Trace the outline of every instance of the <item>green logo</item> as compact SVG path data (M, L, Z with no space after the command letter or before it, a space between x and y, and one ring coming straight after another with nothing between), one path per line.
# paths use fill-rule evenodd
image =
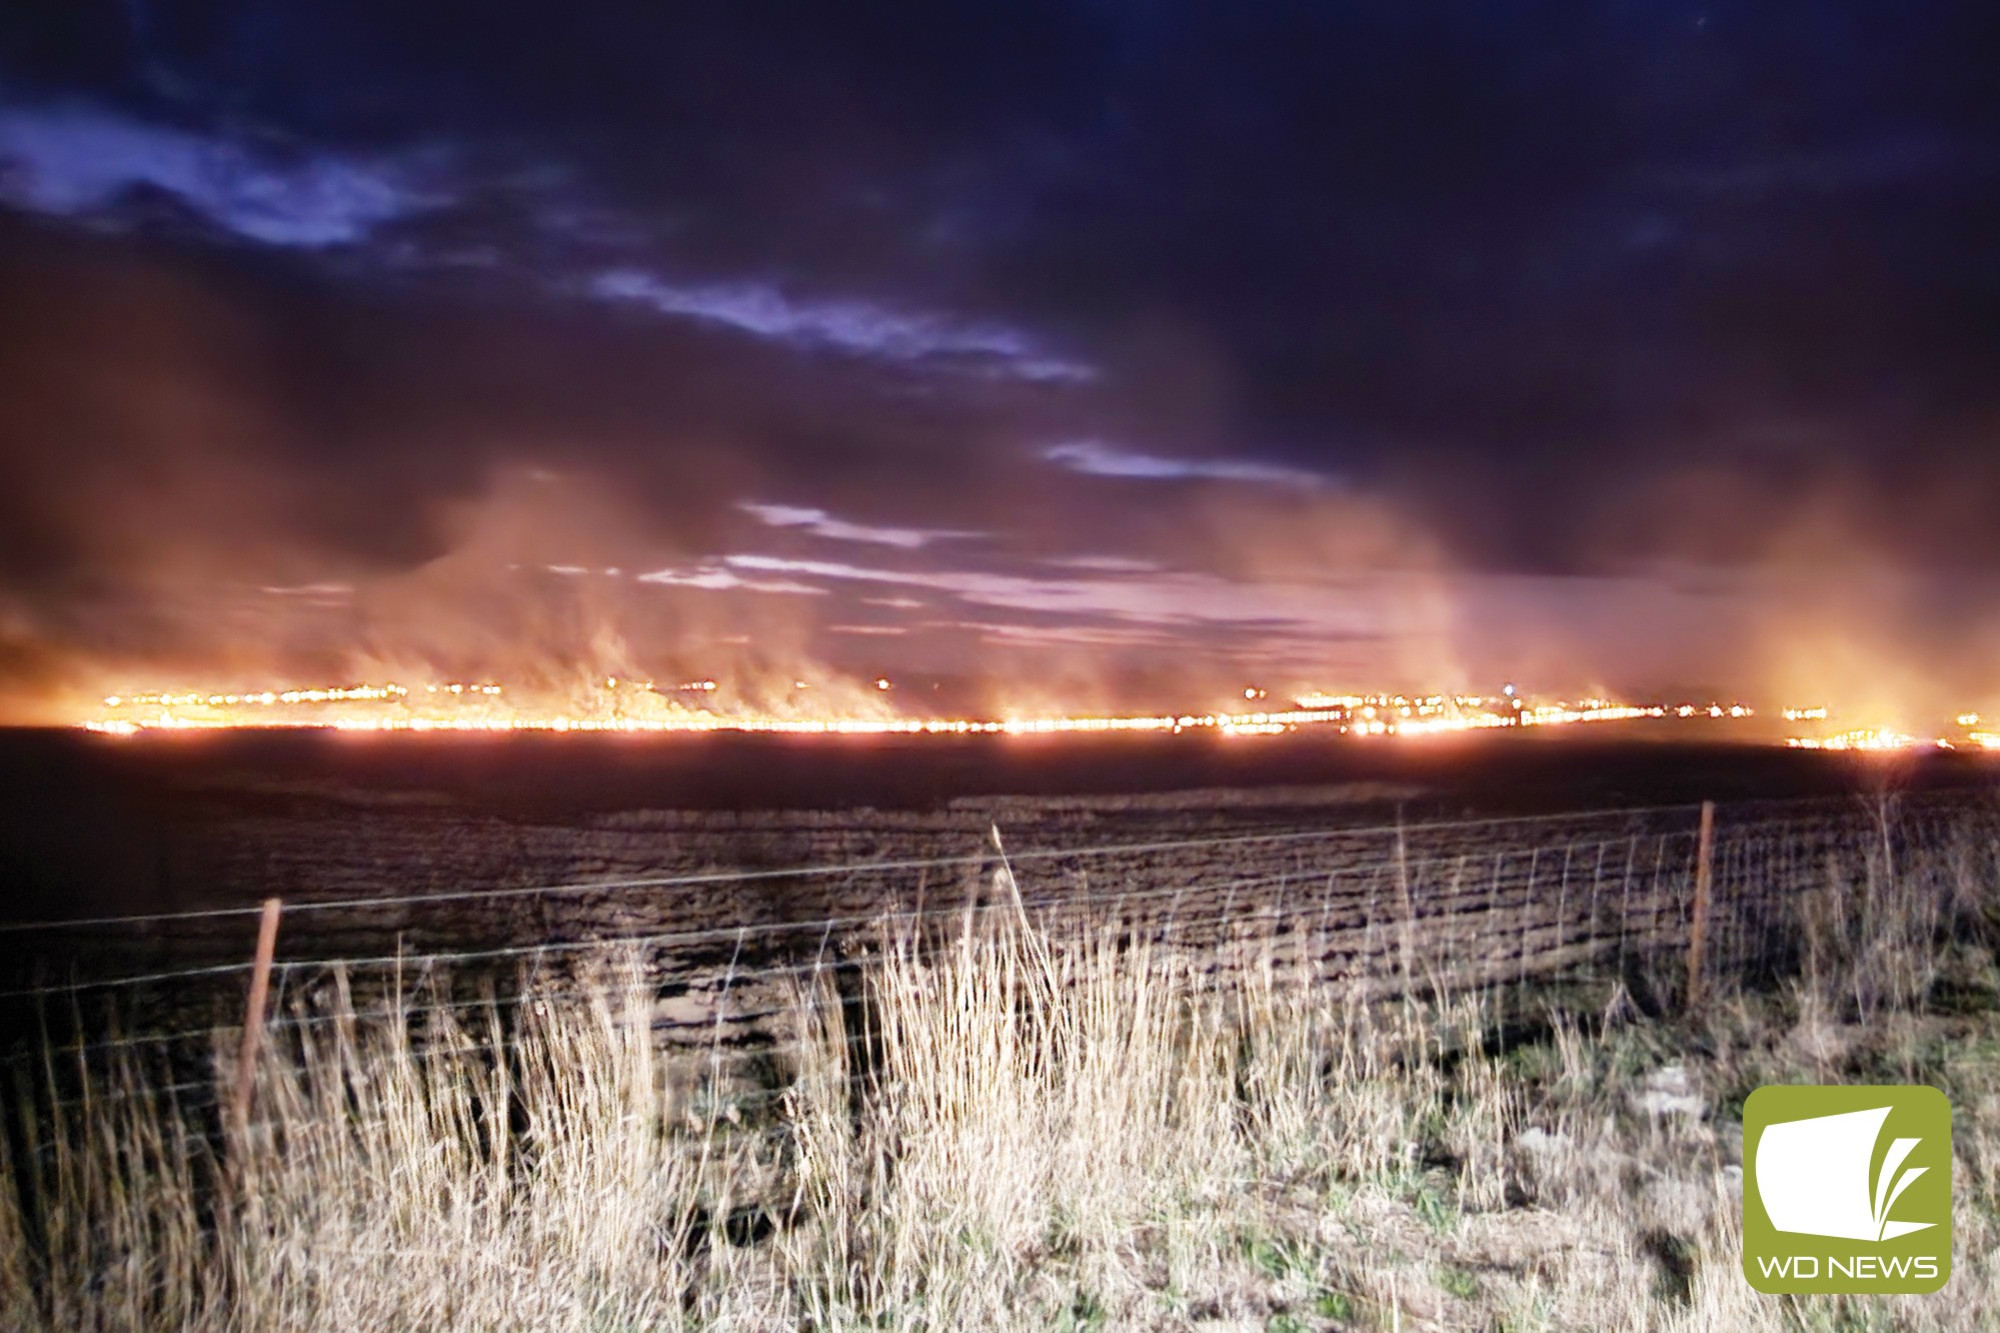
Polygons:
M1759 1087L1745 1103L1744 1271L1752 1287L1768 1293L1929 1293L1941 1289L1949 1277L1951 1258L1951 1112L1945 1094L1929 1086L1771 1086Z

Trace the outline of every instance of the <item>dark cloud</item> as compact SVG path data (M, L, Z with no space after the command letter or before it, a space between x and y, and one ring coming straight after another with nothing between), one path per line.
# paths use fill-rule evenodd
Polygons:
M1789 654L1743 629L1812 597L1800 569L1844 571L1823 621L1858 664L1894 653L1871 629L1893 599L1900 640L1956 662L1929 627L1993 625L2000 321L2000 104L1990 76L2000 17L1975 5L1472 5L1445 17L1420 6L1013 5L480 7L307 0L283 5L13 5L0 19L0 392L9 484L0 496L0 670L16 692L86 661L128 674L213 664L504 656L703 665L755 641L766 662L906 650L946 662L1033 648L1093 660L1264 654L1318 672L1560 672L1606 680L1743 672Z

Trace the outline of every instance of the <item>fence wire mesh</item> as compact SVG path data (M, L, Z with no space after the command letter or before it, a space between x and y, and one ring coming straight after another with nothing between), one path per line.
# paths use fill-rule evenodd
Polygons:
M1496 1015L1621 1002L1663 1013L1685 1002L1701 854L1699 806L1530 819L1272 830L1227 836L1013 848L1002 830L954 855L286 902L264 1059L297 1065L314 1043L351 1039L357 1023L396 1029L409 1042L462 1042L492 1060L519 1059L529 1011L592 1006L681 1061L712 1107L748 1124L782 1095L815 994L860 1004L860 976L890 952L948 950L995 928L1026 928L1056 951L1075 941L1175 958L1189 984L1224 986L1253 975L1323 994L1329 1003L1476 993ZM212 1127L235 1068L257 907L26 923L7 930L42 966L16 970L0 991L15 1081L52 1112L138 1099ZM2000 877L2000 806L1984 791L1720 808L1715 812L1698 989L1715 993L1780 981L1812 969L1808 926L1833 920L1864 938L1888 898L1917 899L1935 926L1987 911ZM845 1041L867 1045L866 1016ZM285 1132L306 1132L293 1107Z

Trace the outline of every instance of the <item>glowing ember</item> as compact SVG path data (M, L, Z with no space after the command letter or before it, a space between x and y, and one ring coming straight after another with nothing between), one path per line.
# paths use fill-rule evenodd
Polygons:
M392 682L235 691L184 690L114 694L103 698L104 712L79 724L93 731L114 735L259 727L311 728L363 732L731 732L852 735L979 734L1021 735L1212 730L1228 736L1272 735L1310 726L1362 737L1421 737L1508 727L1543 727L1668 717L1745 718L1753 711L1740 704L1638 705L1594 697L1571 701L1530 701L1511 693L1497 697L1456 694L1303 694L1287 708L1197 714L1012 716L996 718L917 718L876 715L799 716L727 711L712 703L720 688L715 678L696 678L664 691L649 681L605 677L583 702L539 709L494 682L452 681L412 687ZM879 699L894 687L888 677L877 677L868 695ZM1244 698L1260 702L1269 692L1254 685L1243 690Z
M727 693L714 677L702 677L662 689L649 680L603 677L576 701L542 707L492 681L451 681L412 686L391 682L225 691L200 689L111 694L102 699L103 711L78 725L108 735L248 728L307 728L357 732L501 732L764 733L812 735L1020 735L1211 731L1231 737L1272 735L1308 728L1361 737L1426 737L1513 727L1549 727L1673 718L1705 722L1754 718L1757 710L1740 702L1631 703L1600 697L1539 701L1514 692L1491 697L1465 694L1304 693L1283 708L1199 713L974 717L903 717L887 713L888 677L866 681L857 712L817 715L731 710L715 701ZM1976 729L1980 714L1958 713L1955 737L1931 739L1886 728L1856 728L1828 735L1789 735L1783 743L1800 749L1885 752L1933 748L2000 751L2000 733ZM1824 721L1831 715L1826 705L1778 709L1787 722ZM1241 690L1247 701L1261 701L1269 692L1255 685Z
M1928 740L1889 729L1862 729L1819 738L1793 737L1787 739L1787 745L1794 748L1847 751L1894 751L1918 748L1950 748L1950 742L1943 739Z

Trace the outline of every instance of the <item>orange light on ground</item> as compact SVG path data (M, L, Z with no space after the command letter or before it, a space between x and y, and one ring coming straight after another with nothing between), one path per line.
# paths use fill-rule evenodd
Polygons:
M1201 715L1063 715L986 718L907 718L845 715L781 716L680 703L647 682L604 676L604 702L578 711L559 705L543 710L512 695L502 703L503 686L494 682L443 682L414 689L392 682L249 690L123 691L102 696L103 711L77 725L107 735L271 727L318 728L354 732L591 732L670 733L736 732L815 735L1046 735L1215 730L1231 736L1271 735L1306 727L1329 727L1343 734L1421 738L1511 726L1550 727L1664 718L1746 718L1755 712L1743 704L1636 705L1599 698L1535 702L1462 695L1298 694L1291 708ZM1885 730L1855 730L1831 737L1790 737L1786 743L1796 748L1882 750L1949 744ZM706 677L680 684L679 691L714 696L719 682ZM1987 750L2000 749L1995 732L1975 731L1964 742ZM1788 721L1824 717L1825 706L1784 709ZM894 688L885 675L870 682L879 696ZM1969 728L1979 715L1965 712L1958 721ZM1267 692L1252 686L1245 694L1260 700Z
M1895 751L1919 748L1949 748L1949 742L1942 739L1926 739L1884 728L1855 730L1824 738L1791 737L1787 739L1787 746L1794 748L1841 751Z

